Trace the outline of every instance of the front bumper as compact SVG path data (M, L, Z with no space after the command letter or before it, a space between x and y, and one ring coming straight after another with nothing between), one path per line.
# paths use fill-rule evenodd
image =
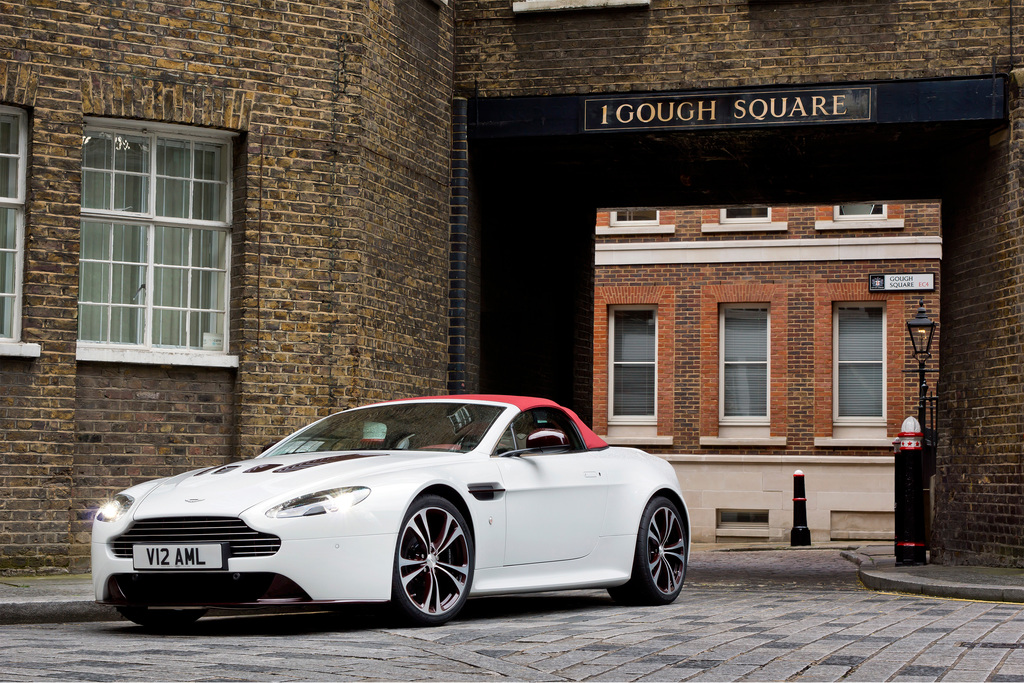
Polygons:
M283 539L279 550L274 555L259 557L228 557L225 570L199 571L135 570L132 558L116 557L107 542L94 542L92 546L92 569L96 601L107 604L141 606L211 607L216 606L262 606L286 604L385 601L390 599L392 570L397 537L396 533L332 538L291 540Z

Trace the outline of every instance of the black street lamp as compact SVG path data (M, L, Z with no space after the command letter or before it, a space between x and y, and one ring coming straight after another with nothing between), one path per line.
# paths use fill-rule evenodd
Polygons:
M930 348L937 323L928 318L922 299L915 317L907 321L907 328L914 351L913 355L917 358L923 367L925 361L931 357Z
M913 349L913 355L918 361L918 369L906 371L917 373L919 387L917 424L915 429L908 429L906 425L915 421L909 417L905 424L901 437L920 430L920 439L903 440L904 445L914 444L913 448L901 449L901 454L897 457L895 477L896 489L896 560L898 565L920 565L926 562L924 491L923 487L925 466L932 462L935 443L935 429L927 427L927 407L930 400L926 375L926 362L931 356L931 345L937 324L928 317L922 299L915 317L907 321L907 328Z

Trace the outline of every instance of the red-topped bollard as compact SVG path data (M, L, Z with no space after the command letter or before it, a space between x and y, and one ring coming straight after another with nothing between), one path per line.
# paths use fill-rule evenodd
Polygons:
M908 417L903 422L899 436L899 448L895 456L895 524L896 528L895 557L897 566L910 566L927 564L924 525L922 491L922 452L924 436L921 424L917 418Z
M807 525L806 496L804 477L803 471L797 470L794 474L794 490L793 505L794 525L791 531L791 546L811 546L811 541L810 531Z

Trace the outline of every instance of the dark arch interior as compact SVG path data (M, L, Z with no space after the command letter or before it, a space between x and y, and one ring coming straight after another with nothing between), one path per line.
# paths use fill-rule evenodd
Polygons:
M969 178L984 169L994 125L987 121L932 124L876 124L718 132L642 133L478 140L471 143L472 231L481 244L477 274L480 296L479 387L482 391L542 395L566 403L589 419L591 398L592 274L595 212L598 208L716 206L752 203L836 203L844 201L938 199L953 207L966 197ZM947 223L957 213L944 209L944 231L970 228Z

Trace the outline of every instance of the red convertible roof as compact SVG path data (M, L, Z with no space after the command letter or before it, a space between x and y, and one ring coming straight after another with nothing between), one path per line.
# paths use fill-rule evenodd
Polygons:
M493 394L461 394L457 395L421 397L425 399L440 399L499 402L512 405L522 411L540 407L552 407L560 409L570 416L576 425L588 449L598 449L607 448L608 444L591 430L578 416L575 412L548 399L543 398Z

